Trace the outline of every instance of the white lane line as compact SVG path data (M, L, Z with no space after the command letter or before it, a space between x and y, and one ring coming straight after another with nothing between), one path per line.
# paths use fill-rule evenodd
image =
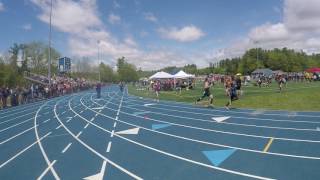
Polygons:
M13 136L1 142L0 141L0 145L1 145L19 136L33 129L35 127L32 127L28 129Z
M73 119L71 118L66 121L68 123Z
M236 123L224 122L224 124L232 125L237 126L253 127L258 128L275 129L284 130L301 131L317 131L314 129L302 129L286 127L268 126L260 125L256 125L246 124ZM181 118L187 119L195 121L200 121L205 122L216 123L209 120L200 119L196 118L187 117L183 116L178 116L170 114L155 112L151 112L154 114L159 114L164 116L168 116L172 117ZM182 112L186 113L186 111L171 110L162 108L155 108L156 109L162 109L172 111ZM132 109L139 110L138 108L134 108L128 107L126 108ZM200 113L192 113L195 114L202 114ZM246 119L250 119L248 116ZM150 108L154 108L155 107L148 107ZM112 109L114 111L116 111L117 110ZM123 112L123 113L128 114L128 113ZM117 104L111 103L115 105ZM111 109L112 108L109 108L107 109ZM236 117L234 117L232 118L236 118ZM129 115L131 115L130 113ZM204 115L203 113L202 115Z
M36 103L32 103L25 106L19 106L15 108L10 109L2 110L3 112L0 113L0 116L10 113L10 115L15 114L17 114L12 112L20 111L18 113L20 112L29 111L34 108L36 109L39 107L33 107L36 105L40 105L44 103L42 102L38 102Z
M118 120L118 116L117 115L115 119Z
M16 115L26 111L31 111L29 110L23 110L25 111L20 111L16 113L10 114L5 116L1 116L2 119L8 117ZM36 112L34 111L31 112L23 115L26 115L31 114ZM35 109L37 108L33 109L33 110L37 110Z
M145 130L150 131L161 134L189 141L205 144L222 147L235 149L244 151L257 153L262 154L263 152L259 150L249 149L232 146L222 144L218 144L205 141L198 140L172 134L165 133L163 132L157 131L139 126L134 124L129 123L124 121L118 120L119 122L133 126L135 126ZM307 159L320 160L320 157L304 156L297 155L285 154L280 153L266 152L268 153L263 153L265 154L279 156L287 157L298 158ZM162 122L165 123L179 126L183 127L187 127L201 130L210 131L214 131L215 133L215 130L206 129L202 128L193 127L185 125L180 124L172 123L167 122L158 120L150 119L150 120L158 122ZM110 119L113 120L113 118L104 114L101 114L101 115ZM261 138L270 138L272 137L267 137L261 136ZM90 109L91 111L95 112L97 112L91 109ZM279 138L273 138L276 139L281 139ZM129 114L124 112L124 113L129 115ZM82 102L81 103L85 106ZM246 135L249 136L251 135Z
M109 141L106 152L108 152L106 153L110 152L111 147L112 143L112 141Z
M99 115L97 114L94 116L97 117Z
M43 139L52 133L53 132L50 132L48 133L44 136L40 138L36 141L31 144L16 154L6 161L0 165L0 169L13 160L26 151L36 144Z
M64 111L61 113L62 115L66 113L66 111Z
M69 135L70 134L64 133L62 134L54 135L48 136L48 138L52 138L57 137Z
M42 123L46 123L52 119L49 119L45 121Z
M21 117L22 117L26 116L30 114L34 114L36 112L30 112L32 113L28 113L20 116L14 117L16 118L9 119L5 121L0 122L0 124L1 124L15 120ZM2 117L1 116L1 118L2 118Z
M171 157L178 159L198 165L212 169L213 169L238 175L246 177L250 177L253 178L266 180L266 179L270 180L271 178L264 177L240 172L222 168L203 163L189 159L167 152L151 147L129 139L117 134L114 135L124 140L132 143L142 147L165 155ZM105 132L110 133L112 133L111 132L105 129L94 123L90 122L90 124ZM79 115L79 117L85 121L89 122L88 120L83 117Z
M104 156L85 143L80 139L78 138L66 127L58 116L56 112L56 106L55 104L54 111L55 116L57 119L67 132L81 144L88 149L93 153L95 154L104 160L108 162L116 168L132 177L135 179L139 180L143 180L142 178L136 175L124 168L119 165L108 159ZM69 107L71 107L70 104L70 100L69 103ZM73 109L72 111L76 114L76 113ZM79 117L81 117L80 115ZM89 120L88 122L90 122Z
M20 125L27 122L32 120L34 118L29 118L31 119L28 119L24 121L13 125L6 128L0 130L0 132L2 132L12 128Z
M45 170L37 179L38 180L42 180L42 179L50 169L56 162L56 160L55 160L49 165L51 166L48 166Z
M168 107L176 107L180 108L189 109L199 110L199 108L191 107L183 106L185 107L177 106L180 104L185 105L189 105L185 103L178 103L176 102L174 103L166 101L168 102L164 104L165 103L160 104L160 105ZM287 116L287 114L281 113L267 113L262 115L279 116ZM319 115L308 115L298 114L295 116L310 117L320 117ZM224 113L229 113L230 111L221 110L217 109L209 109L211 110L206 110L209 111L216 111ZM236 111L231 112L237 114L242 114L249 115L250 113L251 112ZM141 101L132 99L131 97L131 101L139 102L138 103L143 101ZM245 109L247 110L251 110L253 111L257 109ZM203 110L206 111L204 108ZM139 105L141 104L136 104ZM172 105L175 104L177 105ZM152 102L151 100L150 102ZM244 118L246 118L245 116Z
M82 131L80 131L76 136L78 139L79 137L82 133Z
M117 124L117 122L114 122L113 128L114 127L115 128Z
M62 126L60 125L55 128L56 129L58 129Z
M74 115L73 118L74 118L78 115Z
M93 117L90 121L92 122L95 118Z
M110 136L112 138L114 135L114 129L113 129Z
M54 168L51 165L50 167L51 163L43 147L39 137L37 126L37 118L39 113L43 107L44 106L48 103L48 102L46 103L39 107L39 108L36 113L34 117L34 129L37 141L37 143L41 151L42 155L45 160L47 164L47 165L52 173L54 177L56 180L60 180L60 179Z
M83 109L82 111L79 112L82 113L83 113Z
M72 144L73 143L69 143L62 151L61 154L62 152L62 154L66 152Z
M88 122L84 128L85 130L89 125L89 124Z

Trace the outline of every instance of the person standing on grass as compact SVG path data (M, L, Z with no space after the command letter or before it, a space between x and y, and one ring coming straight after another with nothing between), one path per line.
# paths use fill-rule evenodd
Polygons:
M284 77L279 76L278 81L279 87L279 91L281 94L284 84L285 86L286 81Z
M238 100L237 90L236 85L236 80L235 82L233 75L231 78L231 83L229 87L228 88L228 92L229 100L225 106L225 107L228 111L230 107L231 106L233 101Z
M153 88L155 92L157 100L158 103L159 101L159 94L161 87L160 82L158 79L154 84Z
M203 95L199 98L197 99L195 103L197 104L199 102L204 98L207 97L209 97L210 105L213 105L213 96L210 91L211 84L208 79L209 78L205 78L204 84L203 87Z

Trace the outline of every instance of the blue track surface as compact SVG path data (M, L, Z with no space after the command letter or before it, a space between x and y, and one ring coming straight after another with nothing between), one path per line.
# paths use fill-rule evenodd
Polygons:
M290 180L311 179L320 179L320 173L320 112L257 111L253 110L235 109L228 111L218 108L213 109L194 106L187 104L162 101L158 102L120 93L116 85L105 89L101 99L96 99L95 91L90 91L8 109L0 111L0 179L6 180L21 179L117 179L172 179L176 180L199 179L286 179Z

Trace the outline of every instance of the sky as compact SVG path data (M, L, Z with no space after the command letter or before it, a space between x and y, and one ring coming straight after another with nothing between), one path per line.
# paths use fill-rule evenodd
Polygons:
M128 61L145 70L153 70L168 66L182 66L188 64L195 64L200 67L205 67L211 62L215 62L222 59L241 56L247 49L259 47L267 49L287 47L300 51L302 50L309 54L314 53L320 53L320 0L314 0L184 0L53 0L52 23L52 46L60 52L62 56L76 58L89 57L93 64L102 61L114 67L117 58L124 56ZM13 43L25 43L36 41L48 42L50 7L50 0L0 0L0 54L4 54Z

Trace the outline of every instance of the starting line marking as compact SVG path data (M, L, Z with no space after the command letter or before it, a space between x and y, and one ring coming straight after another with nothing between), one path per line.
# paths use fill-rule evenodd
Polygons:
M271 138L270 139L264 149L263 152L267 152L269 149L274 139L273 137Z

